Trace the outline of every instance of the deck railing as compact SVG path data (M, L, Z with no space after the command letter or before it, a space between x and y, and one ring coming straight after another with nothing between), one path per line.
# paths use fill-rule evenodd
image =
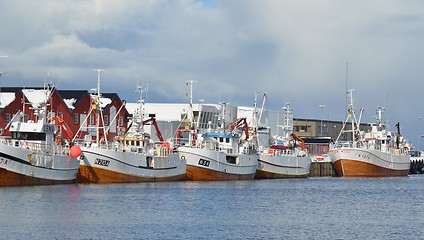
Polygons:
M63 145L49 144L33 142L24 140L8 139L1 139L1 143L6 145L25 149L30 150L34 153L40 153L48 155L69 155L70 151L70 146L68 145Z

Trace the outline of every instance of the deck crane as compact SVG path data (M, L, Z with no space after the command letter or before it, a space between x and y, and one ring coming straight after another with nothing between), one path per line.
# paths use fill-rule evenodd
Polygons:
M58 116L53 116L55 117L51 118L50 122L52 121L56 121L57 124L60 125L65 132L67 136L71 139L73 139L73 134L71 132L69 127L63 119Z
M238 128L241 127L245 128L244 129L245 135L246 135L246 139L248 139L249 135L248 129L248 125L247 122L246 117L241 117L243 118L240 118L236 121L231 124L228 128L230 128L232 132L233 131Z
M154 126L158 137L161 142L165 141L164 140L162 135L157 124L156 118L154 117L150 117L152 118L143 121L142 125L152 125Z

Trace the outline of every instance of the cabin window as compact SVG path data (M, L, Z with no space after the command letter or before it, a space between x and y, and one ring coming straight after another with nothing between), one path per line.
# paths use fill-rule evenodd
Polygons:
M42 141L45 140L46 136L45 133L36 133L32 132L28 133L29 132L12 132L12 139L23 140L38 140Z
M109 119L108 115L104 115L104 125L107 126L109 125Z
M58 112L58 118L59 116L62 120L63 118L63 112Z
M219 142L222 142L220 143L224 142L223 138L221 136L219 139Z
M238 163L237 162L236 159L237 161L237 157L231 156L226 156L227 163L234 164Z
M5 116L5 121L7 125L9 123L11 119L11 116L8 112Z
M74 124L78 124L79 114L78 113L74 113L74 121L73 119L74 123Z
M229 143L230 141L230 139L228 138L226 138L226 143Z
M91 114L90 117L90 125L94 125L95 123L95 119L93 114Z

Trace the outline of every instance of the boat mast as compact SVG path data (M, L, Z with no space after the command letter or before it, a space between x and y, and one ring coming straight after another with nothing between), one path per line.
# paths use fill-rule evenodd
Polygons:
M252 125L255 129L256 132L258 127L258 122L261 120L256 118L258 118L257 109L257 96L259 92L260 91L256 91L255 93L253 107Z
M293 113L290 107L290 103L286 103L286 107L283 107L284 111L283 124L282 128L284 137L285 139L289 139L291 134L293 133Z
M8 58L8 56L0 55L0 58ZM0 79L2 75L3 74L5 73L0 71ZM1 94L1 84L0 86L0 96ZM1 105L1 97L0 99L0 107Z
M187 117L190 123L190 127L189 132L190 130L189 139L189 144L191 145L192 143L194 131L193 130L194 126L193 101L193 83L194 83L198 82L194 80L188 80L190 81L186 81L186 85L189 85L189 93L187 94L189 98L189 106L188 115Z
M146 88L144 88L141 83L141 85L137 84L137 87L136 92L138 92L140 96L138 102L138 108L136 111L137 116L133 119L137 124L137 132L138 132L142 131L144 134L144 128L143 121L145 117L144 115L145 113L145 94L148 90L148 84Z
M99 143L100 138L99 133L100 135L100 113L101 115L100 102L101 95L100 88L100 75L101 71L104 71L104 69L97 69L97 91L96 108L97 112L96 117L96 126L97 124L96 131L96 141L98 148L100 145L100 141Z
M379 106L378 106L376 111L377 113L376 119L378 127L381 128L383 124L382 123L382 113L384 109Z

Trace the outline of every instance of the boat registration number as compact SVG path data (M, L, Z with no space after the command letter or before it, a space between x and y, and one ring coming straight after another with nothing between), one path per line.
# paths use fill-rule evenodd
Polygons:
M6 159L2 159L4 158L0 159L0 164L5 165L7 165L8 160Z
M210 161L208 160L200 159L198 163L200 165L208 167L210 165Z
M108 167L110 162L109 160L97 159L99 158L97 158L94 163L94 164L103 166Z

